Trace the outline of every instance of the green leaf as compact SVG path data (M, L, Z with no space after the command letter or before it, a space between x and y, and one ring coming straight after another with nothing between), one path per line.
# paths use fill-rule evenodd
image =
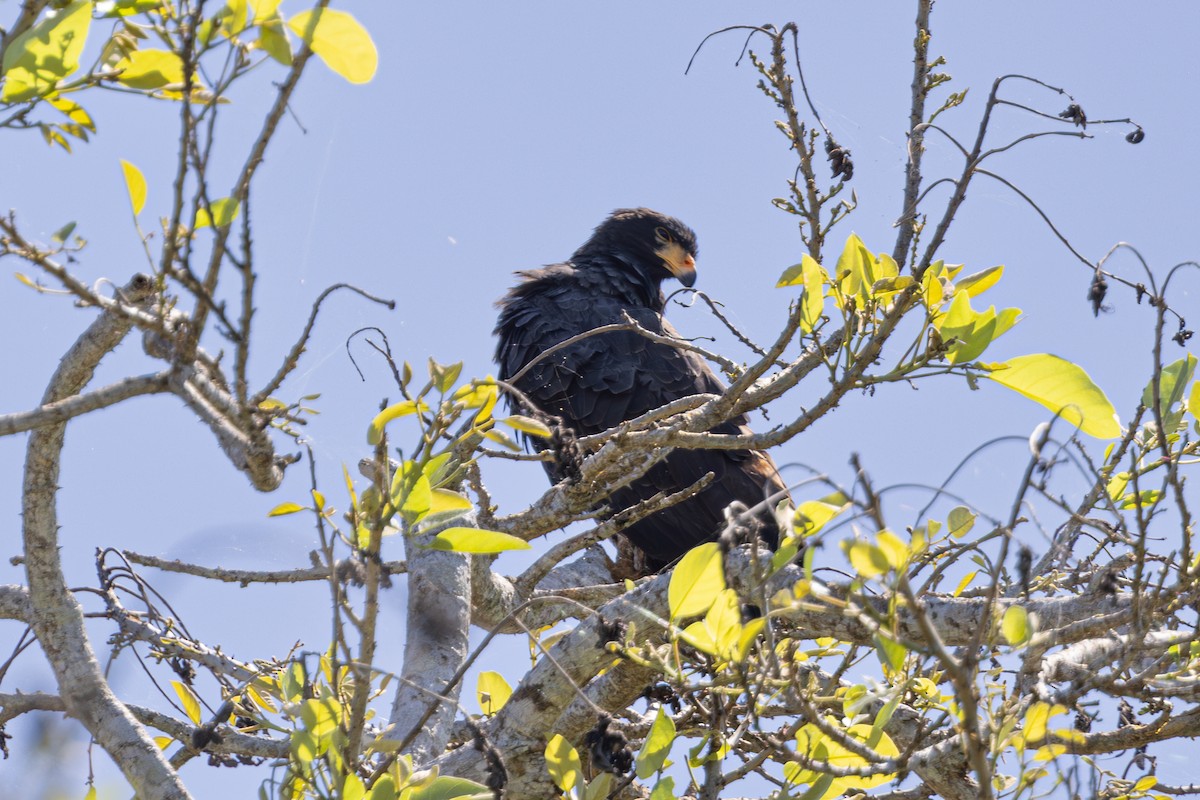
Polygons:
M1026 643L1032 635L1029 616L1026 610L1021 605L1011 605L1006 610L1001 621L1001 631L1007 642L1014 647L1018 647Z
M531 545L520 538L499 532L476 528L464 527L451 527L439 533L431 544L432 549L465 553L490 554L513 550L524 550L531 549Z
M1200 419L1200 379L1193 384L1188 400L1188 411L1195 417Z
M129 162L121 160L122 169L132 209L135 216L139 214L144 206L147 192L147 186L144 176L136 166Z
M345 12L331 9L313 11L309 10L298 13L288 21L288 25L330 69L351 83L360 84L370 81L376 72L378 61L377 50L369 34L353 16Z
M194 692L190 687L178 680L172 680L171 684L180 700L184 711L188 718L194 725L198 725L202 724L200 703Z
M92 3L88 0L76 0L66 6L49 14L23 34L14 38L5 49L2 66L3 84L0 88L0 103L21 103L51 93L60 81L78 70L80 57L86 42L91 22Z
M305 508L293 502L286 502L278 505L269 512L268 516L271 517L287 515L299 512L305 510Z
M477 681L477 698L484 714L490 717L500 710L512 695L512 688L500 673L492 671L485 671L480 674Z
M660 770L669 755L671 747L676 737L676 728L675 724L662 705L660 705L654 722L636 759L636 774L639 779L645 780Z
M181 85L184 81L183 63L177 54L168 50L150 49L132 51L124 60L117 64L117 69L123 70L117 79L120 83L131 88L146 90L158 89L168 85Z
M565 792L569 792L576 786L582 784L582 766L577 752L564 737L559 734L555 734L548 743L544 754L548 771L556 786Z
M720 592L725 588L723 561L718 542L709 542L694 548L683 556L679 564L674 568L668 588L668 602L672 620L695 616L707 612Z
M227 197L210 202L211 216L208 209L202 207L197 210L196 221L194 227L195 231L208 226L223 227L232 223L238 216L240 212L240 204L232 198Z
M1190 353L1183 358L1166 366L1162 370L1159 382L1160 407L1160 414L1165 417L1174 405L1182 401L1188 384L1194 375L1197 361L1196 357ZM1141 402L1146 408L1154 408L1153 396L1154 382L1151 379L1144 390Z
M1081 367L1051 354L1032 354L985 366L991 370L986 377L1027 397L1060 415L1068 423L1079 426L1081 432L1101 439L1111 439L1121 435L1121 424L1111 403Z
M962 593L970 584L978 574L978 570L974 570L966 574L961 580L954 591L952 597L959 597Z

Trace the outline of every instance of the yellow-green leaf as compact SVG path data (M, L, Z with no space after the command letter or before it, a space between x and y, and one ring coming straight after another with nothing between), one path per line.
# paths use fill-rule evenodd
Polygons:
M676 796L673 776L665 776L663 779L656 783L649 797L649 800L675 800Z
M736 650L742 633L741 611L739 598L733 589L725 588L718 595L706 614L704 622L710 632L717 647L717 654L724 658L731 658Z
M597 775L587 784L583 800L607 800L612 794L612 782L614 778L613 773L607 772L602 772Z
M861 306L869 297L869 290L875 280L874 270L875 258L858 236L852 233L848 238L836 265L836 279L843 295L856 298Z
M825 286L829 279L827 274L822 266L808 255L804 255L801 263L803 271L803 282L804 290L801 302L801 329L805 332L811 332L819 322L824 308L825 294Z
M944 262L939 260L930 265L922 276L922 298L927 308L931 314L936 314L944 299L944 289L940 278L944 268Z
M1165 417L1174 405L1182 400L1188 384L1191 380L1196 368L1197 360L1195 356L1189 353L1185 357L1166 366L1162 369L1159 381L1160 409L1161 415ZM1150 380L1144 390L1141 403L1148 408L1154 408L1153 393L1154 381Z
M96 130L94 122L86 110L77 103L70 99L61 95L45 98L50 105L65 115L74 123L93 132Z
M1121 435L1121 424L1111 403L1081 367L1051 354L1031 354L988 366L990 370L986 377L1027 397L1060 415L1068 423L1076 425L1086 434L1103 439L1115 438Z
M964 506L958 506L950 510L947 519L948 534L955 538L960 538L966 535L973 527L978 516L968 508Z
M258 23L259 27L259 34L256 46L277 62L285 66L291 66L293 59L293 53L290 41L286 34L282 18L276 13Z
M892 567L886 554L880 546L867 542L859 541L849 544L847 551L848 558L858 574L865 578L872 578L887 572Z
M91 21L92 3L88 0L76 0L44 18L24 33L14 38L5 49L2 66L3 84L0 88L0 102L20 103L51 93L59 81L78 70L80 56L85 46Z
M357 775L352 773L346 776L341 795L342 800L363 800L366 796L366 789L362 779Z
M711 607L717 596L725 587L723 561L719 545L715 542L709 542L694 548L683 556L679 564L674 568L668 588L668 600L671 618L678 619L704 614Z
M469 527L451 527L436 535L431 545L433 549L465 553L488 554L512 550L524 550L531 549L531 545L520 538L499 532Z
M208 226L221 227L229 225L237 218L240 212L240 204L232 198L227 197L210 202L211 214L208 209L202 207L197 209L196 220L194 229L198 230Z
M413 788L412 793L399 795L406 800L454 800L459 797L465 800L481 797L490 797L491 793L482 785L467 779L449 776L438 776L427 784L418 788Z
M796 533L803 537L809 537L820 531L828 522L848 507L848 504L844 502L836 504L822 500L803 501L798 505L793 521L793 527Z
M183 63L177 54L168 50L150 49L132 51L124 60L117 64L117 69L122 70L117 79L122 84L131 88L147 90L158 89L168 85L180 85L184 82Z
M456 492L444 489L432 489L431 502L428 511L430 516L470 510L474 507L469 499Z
M878 633L873 636L876 653L881 663L893 672L899 672L903 667L907 651L903 645L886 635Z
M1188 398L1188 409L1193 416L1200 419L1200 380L1197 380L1193 385Z
M286 515L296 513L305 510L304 507L293 502L285 502L276 506L269 512L268 516L271 517Z
M569 792L576 786L582 784L582 766L577 752L561 734L555 734L549 741L544 754L548 771L556 786L565 792Z
M1011 605L1006 610L1002 619L1001 630L1007 642L1014 647L1018 647L1026 643L1032 635L1029 616L1026 610L1021 605Z
M512 694L512 688L500 673L492 671L485 671L479 675L477 683L477 698L484 715L491 716L501 709Z
M253 13L252 20L252 24L257 24L276 15L282 0L249 0L249 4Z
M519 445L509 437L499 430L493 429L484 432L484 438L497 443L514 452L519 452L521 449Z
M200 703L192 689L182 682L174 679L171 684L180 700L184 711L189 720L195 725L202 724Z
M803 262L792 265L786 268L777 281L776 288L783 288L791 286L803 286L804 280ZM810 255L805 257L811 258Z
M129 162L121 160L121 165L132 209L135 216L139 214L144 206L147 193L147 186L144 176L136 166Z
M512 415L501 421L510 427L521 432L529 435L547 439L552 436L552 431L547 425L535 419L526 416L518 415Z
M897 275L877 279L871 288L872 294L880 299L884 299L889 295L897 293L906 289L914 284L915 280L912 276L906 275Z
M676 726L672 719L666 712L664 707L660 705L653 724L641 750L636 759L636 774L639 779L645 780L660 770L664 765L676 736Z
M428 411L428 406L424 403L411 400L407 400L392 405L385 409L375 416L370 425L368 433L368 444L375 447L382 439L383 431L386 425L394 419L413 414L419 411L424 412Z
M1157 777L1153 775L1146 775L1139 779L1133 787L1135 792L1147 792L1151 789L1155 788L1158 784Z
M959 597L962 593L970 584L978 574L978 570L970 572L964 576L957 586L953 593L953 597Z
M406 460L394 474L389 492L391 502L404 513L409 522L417 522L431 510L433 502L432 488L428 478L412 460Z
M1003 265L997 265L965 277L955 281L956 288L960 291L964 291L971 297L975 297L982 293L996 284L1002 276L1004 269Z
M710 627L705 620L699 620L689 625L680 632L680 638L689 646L703 653L716 657L721 655L720 648Z
M353 16L345 12L331 9L302 11L288 21L288 25L330 69L352 83L359 84L369 82L376 72L378 61L377 50L369 34Z
M890 566L898 571L902 569L909 560L910 553L907 545L897 536L889 530L884 529L877 534L876 542L883 551Z
M1030 705L1025 714L1023 726L1023 738L1029 742L1039 742L1047 737L1047 726L1050 719L1067 712L1066 707L1058 704L1052 705L1043 701L1038 701Z

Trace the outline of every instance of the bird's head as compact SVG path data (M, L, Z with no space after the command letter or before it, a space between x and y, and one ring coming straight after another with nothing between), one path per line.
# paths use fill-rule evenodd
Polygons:
M695 233L678 219L646 208L616 210L596 228L592 236L576 253L572 260L598 254L610 255L645 272L648 277L658 282L672 276L689 288L694 284L696 276L695 264L697 249Z

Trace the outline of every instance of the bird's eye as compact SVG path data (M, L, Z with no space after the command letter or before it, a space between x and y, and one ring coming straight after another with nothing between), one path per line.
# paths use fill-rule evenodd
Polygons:
M657 227L655 230L655 237L658 242L663 243L669 243L674 240L669 231L662 227Z

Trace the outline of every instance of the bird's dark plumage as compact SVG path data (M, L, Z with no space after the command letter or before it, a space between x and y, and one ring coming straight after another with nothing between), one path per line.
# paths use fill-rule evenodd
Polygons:
M517 273L524 279L497 304L501 310L495 331L499 339L496 354L501 379L507 381L533 363L515 384L541 412L558 417L579 436L598 433L684 396L723 391L723 384L699 355L624 330L591 336L539 360L542 352L569 338L604 325L626 322L626 314L646 329L662 336L679 336L662 315L665 302L660 282L673 276L691 287L697 250L695 234L677 219L644 208L616 210L565 263ZM642 520L624 531L631 541L645 553L650 569L659 569L699 543L715 539L726 525L726 508L737 501L749 507L786 491L769 456L756 451L676 450L628 486L613 493L607 502L614 513L658 493L680 491L712 471L715 480L700 494ZM779 532L770 511L759 516L761 536L775 548ZM749 433L741 416L714 429L719 434ZM552 480L562 479L558 466L546 463Z

